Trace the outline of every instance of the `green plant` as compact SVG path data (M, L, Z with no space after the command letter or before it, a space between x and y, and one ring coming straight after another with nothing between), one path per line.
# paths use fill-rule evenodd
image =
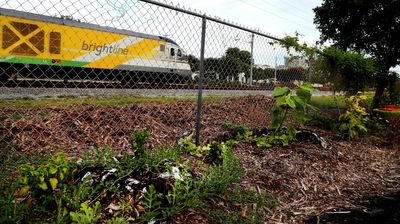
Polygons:
M106 224L128 224L129 222L128 220L123 217L114 217L106 222L108 223Z
M158 193L153 185L150 185L147 190L142 200L141 199L141 204L145 209L145 214L141 216L141 220L145 222L147 222L155 218L161 214L161 201L163 200L164 196L162 193Z
M277 131L281 129L285 121L290 117L302 125L307 121L311 119L310 116L306 112L307 109L315 109L308 103L311 99L312 91L316 91L315 90L310 83L304 83L303 85L299 86L296 90L292 90L287 87L279 87L275 89L272 95L275 100L275 106L271 114L271 120L270 127L275 129Z
M367 113L365 108L359 105L360 101L366 97L362 96L355 95L357 96L350 96L347 101L348 106L347 111L339 116L339 123L340 121L339 131L342 135L344 137L352 139L357 138L362 134L368 133L368 129L366 127L368 120Z
M114 150L107 146L103 148L93 147L89 149L85 150L81 161L81 166L85 167L86 166L95 166L93 165L99 166L114 167L117 165L117 161L115 161L115 156L116 158L117 154Z
M18 193L20 195L25 195L30 190L34 196L56 191L55 190L61 184L65 184L68 176L72 174L68 171L70 171L70 167L63 153L57 153L49 159L46 163L42 164L37 167L34 166L29 163L22 164L19 168L19 172L21 176L19 180L21 187Z
M275 131L270 134L266 136L256 138L255 141L257 146L261 148L269 148L273 146L277 146L280 145L284 146L288 146L290 142L292 142L296 137L296 131L292 126L288 126L286 130L283 132L279 131Z
M184 151L184 152L189 154L193 156L199 157L203 156L203 152L207 150L207 147L197 146L193 143L186 139L180 139L179 142L179 144Z
M200 180L198 181L197 186L201 191L200 198L205 198L221 194L226 192L229 185L238 181L243 175L243 169L241 165L239 160L236 158L231 150L228 150L223 156L222 164L219 166L213 166L206 170Z
M224 121L224 127L234 134L236 140L242 142L249 142L250 138L250 137L252 134L248 127L243 124L236 125L228 121Z
M287 146L292 141L296 138L296 129L292 125L288 125L285 131L282 131L283 124L290 118L296 121L301 125L302 125L312 117L306 113L306 109L311 109L315 108L308 104L311 98L313 89L310 83L305 83L294 90L287 87L276 87L272 95L275 99L275 106L271 114L271 118L270 127L275 130L266 136L259 137L254 140L257 146L263 148L268 148L277 145Z
M142 155L144 152L146 148L145 145L146 140L150 137L151 133L149 131L145 130L138 130L140 131L135 131L131 136L131 148L135 155Z
M52 115L52 111L46 110L42 110L44 111L40 111L38 114L41 116L51 116Z
M227 153L227 150L230 150L232 146L233 145L225 144L221 144L213 140L209 147L209 150L205 158L206 161L212 164L218 165L222 163L223 157L224 154Z
M241 209L245 213L232 212L220 209L211 208L207 211L211 218L213 220L219 223L263 223L267 220L264 214L264 208L272 209L276 209L278 203L276 199L271 197L265 192L258 192L254 190L243 189L236 186L227 194L225 201L231 208L236 206Z
M88 224L97 223L100 218L101 218L100 214L101 210L100 202L98 201L97 201L94 206L94 208L92 208L86 203L82 203L81 205L80 212L70 212L70 217L73 223L84 224Z

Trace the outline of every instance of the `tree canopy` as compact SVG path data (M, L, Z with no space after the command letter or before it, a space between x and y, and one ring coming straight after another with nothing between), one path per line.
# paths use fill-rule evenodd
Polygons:
M321 33L321 37L322 41L332 40L334 45L344 50L352 50L373 56L379 64L380 72L377 77L377 87L375 95L375 99L381 97L385 88L389 83L389 69L400 64L400 40L398 36L400 32L400 0L324 0L321 6L314 8L315 15L314 22Z

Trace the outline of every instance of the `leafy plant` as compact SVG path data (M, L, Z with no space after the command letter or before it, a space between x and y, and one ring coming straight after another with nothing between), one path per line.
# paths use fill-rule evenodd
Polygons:
M100 203L98 200L95 204L94 208L92 208L86 203L82 203L81 205L80 212L70 212L70 216L73 223L84 224L88 224L97 223L100 218L101 218L100 214L101 208Z
M285 121L290 117L302 125L308 120L312 119L306 112L307 109L313 109L314 107L307 103L311 100L312 92L316 90L309 83L305 83L295 90L292 90L287 87L279 87L275 89L272 95L275 99L275 106L271 114L271 120L270 127L275 129L277 131L281 129Z
M229 130L229 131L235 135L235 139L238 141L243 142L249 142L250 138L250 137L252 134L248 127L243 124L236 125L228 121L224 121L224 127Z
M207 147L197 146L193 143L186 139L180 139L179 142L179 144L184 151L184 152L189 154L193 156L199 157L203 156L203 152L207 150Z
M23 164L19 167L19 171L21 175L19 182L21 184L21 188L17 193L22 196L28 193L28 191L31 191L33 195L39 195L55 191L60 184L66 183L66 179L68 175L71 175L69 165L66 159L64 154L58 153L53 156L45 163L36 167L28 163Z
M212 164L221 164L223 159L223 155L228 151L226 150L230 150L230 146L229 145L221 144L215 141L214 141L210 144L209 149L209 150L205 158L207 162L211 163Z
M107 146L103 148L94 147L84 151L84 152L80 165L84 167L87 166L94 166L92 165L100 166L113 167L117 164L114 158L118 155L117 154L113 149Z
M146 148L145 145L146 140L150 137L151 133L149 131L145 130L138 130L140 131L135 131L131 136L131 148L135 155L142 155L144 152Z
M275 106L271 114L271 118L270 127L274 129L274 131L266 136L259 137L255 139L256 145L262 148L268 148L277 145L287 146L292 141L296 138L296 129L292 125L288 125L285 131L282 131L283 124L287 121L290 117L302 125L307 121L311 119L311 116L306 113L306 109L311 109L315 108L308 104L311 99L313 89L310 83L305 83L295 90L293 90L287 87L276 87L272 95L275 99Z
M350 139L357 138L362 134L368 133L368 129L366 127L368 120L367 113L365 108L359 105L361 100L365 99L365 97L356 95L357 96L350 96L347 101L348 106L347 111L339 116L339 122L341 123L339 127L339 131L342 135L342 136L350 138Z
M270 134L266 136L256 138L255 141L257 146L261 148L269 148L273 146L277 146L280 145L284 146L288 146L290 142L294 140L296 137L296 131L292 126L288 126L285 132L277 131L275 131Z

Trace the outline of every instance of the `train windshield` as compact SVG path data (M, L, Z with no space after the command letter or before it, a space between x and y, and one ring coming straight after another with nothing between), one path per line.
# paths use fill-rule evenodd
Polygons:
M177 51L178 57L182 60L188 60L188 56L187 56L185 51L181 49L178 49L178 53Z

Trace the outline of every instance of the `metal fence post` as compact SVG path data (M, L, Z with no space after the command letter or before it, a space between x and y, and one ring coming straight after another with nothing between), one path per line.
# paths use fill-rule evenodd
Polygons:
M196 126L195 135L196 133L195 140L196 146L200 145L200 136L201 122L202 102L203 81L205 71L204 62L205 43L206 25L206 17L207 16L203 15L202 20L202 27L201 42L200 63L199 67L200 71L199 77L198 88L197 112L196 119Z
M251 43L250 41L251 47L251 57L250 72L250 86L254 85L253 84L253 70L254 58L253 54L254 54L253 50L254 46L254 33L252 33L251 36Z
M309 67L308 82L310 82L311 84L312 80L312 70L313 56L314 56L313 53L310 57L309 63Z

